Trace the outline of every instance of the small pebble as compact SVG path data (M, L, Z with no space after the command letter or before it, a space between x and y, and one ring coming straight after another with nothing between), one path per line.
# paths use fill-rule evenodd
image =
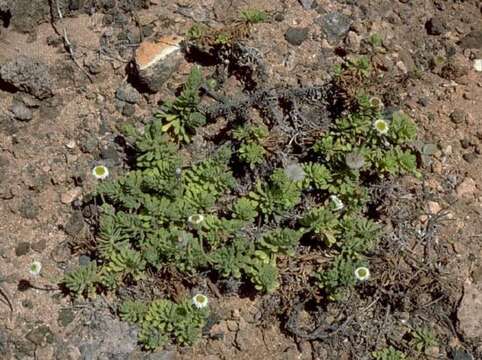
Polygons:
M73 202L74 200L80 196L82 192L82 188L80 187L76 187L66 192L61 194L61 202L64 204L69 204Z

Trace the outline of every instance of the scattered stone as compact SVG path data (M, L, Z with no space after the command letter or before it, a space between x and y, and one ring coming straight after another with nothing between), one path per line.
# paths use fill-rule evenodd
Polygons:
M101 152L100 154L102 159L106 161L114 164L118 164L121 162L121 158L118 151L116 146L114 144L110 144L106 146L101 148Z
M75 237L76 237L83 233L83 232L85 228L85 224L82 213L81 211L74 211L72 215L64 227L64 231L69 235Z
M451 355L453 360L474 360L474 357L469 353L463 349L461 348L456 348L451 351Z
M461 145L463 149L468 149L471 145L471 143L469 139L465 137L466 138L461 139L460 142Z
M305 10L309 10L314 8L316 6L316 2L313 0L299 0L300 4L302 5Z
M456 192L459 197L471 197L477 190L476 182L471 178L470 177L466 177L456 188Z
M482 30L474 30L464 36L465 37L460 40L459 45L464 49L482 49Z
M47 325L40 325L40 326L32 330L26 335L26 339L38 346L42 345L46 342L48 343L52 343L54 339L54 335L50 329Z
M30 198L24 198L18 209L20 214L25 218L28 219L35 219L38 215L40 211L40 210L37 204Z
M125 117L130 117L134 115L135 113L135 106L127 103L122 108L122 115L127 116Z
M440 76L448 80L456 80L468 74L470 66L465 58L461 55L457 55L450 58L448 62L442 66L440 72Z
M434 201L429 201L427 204L427 210L428 214L434 215L439 213L440 212L442 208L440 204Z
M61 194L60 198L62 203L65 204L69 204L73 202L74 200L80 196L82 192L82 188L80 187L76 187L72 189L71 189L66 192Z
M7 84L18 90L23 91L32 95L39 99L44 99L53 96L53 82L49 67L45 64L32 58L21 55L14 60L6 63L0 67L0 78Z
M29 341L23 340L24 339L19 339L15 341L15 346L16 358L20 359L24 359L26 354L28 356L33 356L36 348L35 344Z
M467 283L464 286L464 293L457 312L458 326L461 333L468 340L482 340L482 290L479 285Z
M477 160L478 154L474 152L470 152L472 153L467 153L462 155L463 159L468 163L471 164Z
M297 46L301 45L307 37L309 32L307 28L294 27L290 27L286 32L284 36L285 36L286 41L292 45Z
M115 95L117 99L124 101L131 104L137 104L141 99L141 95L133 86L128 83L125 83L118 88Z
M349 30L352 22L351 18L341 13L337 12L331 12L317 19L317 22L321 25L322 29L326 36L328 41L332 43L337 42L342 39Z
M22 121L29 121L33 118L33 114L31 110L23 103L18 101L13 101L12 105L10 109L16 119Z
M32 250L36 251L36 252L40 253L46 249L47 243L46 239L44 238L36 242L31 245Z
M353 31L349 31L345 39L345 42L347 49L353 52L359 52L360 48L361 40L361 36L357 34L357 33Z
M450 115L450 119L453 123L458 124L460 124L466 121L468 117L468 114L463 110L459 109L455 109Z
M139 91L155 93L161 89L164 84L178 67L183 59L180 44L183 38L178 36L164 36L157 42L146 41L142 42L136 51L133 66L131 70L131 79L132 83Z
M57 47L63 43L63 40L61 36L55 35L49 35L47 38L47 45L54 47Z
M65 327L67 326L74 320L75 316L74 312L70 309L61 309L59 312L58 321L59 325L63 327Z
M83 5L84 0L70 0L69 3L69 10L74 11L81 9L81 8Z
M21 242L16 246L15 251L16 256L18 257L26 255L30 250L30 243L28 242Z
M440 18L436 17L434 17L427 21L425 25L426 30L429 35L436 35L434 36L440 35L445 32L446 28L445 24L444 23Z
M55 347L55 360L76 360L81 359L81 355L79 349L73 346L74 345L69 345L65 343L58 343Z

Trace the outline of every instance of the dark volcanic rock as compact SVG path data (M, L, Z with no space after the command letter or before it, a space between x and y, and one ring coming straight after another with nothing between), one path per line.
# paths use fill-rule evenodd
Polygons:
M346 34L349 30L352 22L351 18L341 13L337 12L331 12L317 19L316 21L321 27L327 38L328 42L337 42L341 40Z
M8 85L18 90L23 91L32 95L39 99L44 99L53 96L52 86L54 82L49 67L45 64L32 58L21 55L16 59L4 64L0 68L0 79Z
M308 28L295 28L291 27L286 31L285 36L286 41L292 45L297 46L301 45L306 38L307 38L308 34L309 33Z
M445 32L446 28L445 24L444 23L440 18L436 17L434 17L427 21L425 25L426 30L429 35L440 35Z

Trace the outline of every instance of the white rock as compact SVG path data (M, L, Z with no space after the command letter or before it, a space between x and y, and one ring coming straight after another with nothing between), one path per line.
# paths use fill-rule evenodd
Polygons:
M474 67L475 71L480 72L482 72L482 59L475 59L474 62Z

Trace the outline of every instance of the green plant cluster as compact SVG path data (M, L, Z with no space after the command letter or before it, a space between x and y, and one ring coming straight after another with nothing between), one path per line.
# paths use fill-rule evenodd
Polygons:
M382 107L365 96L360 96L357 110L335 120L330 130L307 151L310 155L286 166L280 166L246 185L246 177L236 177L232 170L241 163L248 163L251 168L264 166L262 150L245 150L249 146L261 146L268 132L267 125L246 125L235 130L217 150L202 161L192 163L182 154L179 142L188 141L193 131L205 121L198 108L200 76L199 68L194 68L183 91L177 99L164 107L159 118L146 125L142 132L129 127L125 132L136 150L136 165L122 177L98 183L96 194L101 201L95 261L66 275L64 284L76 296L92 296L98 291L111 291L140 281L164 268L175 268L187 276L211 271L221 277L246 280L261 292L275 292L282 283L278 259L296 255L301 239L312 249L322 249L332 254L332 261L324 264L311 276L328 298L335 299L342 290L355 284L354 268L366 264L365 256L375 245L380 232L379 225L365 216L369 179L408 173L416 174L416 161L409 145L416 135L415 126L404 113L382 114ZM157 347L174 338L180 343L190 343L197 333L202 322L188 304L175 305L164 299L148 305L132 305L122 316L127 320L141 324L140 340L149 348ZM378 118L388 122L388 131L381 132L373 125ZM183 313L180 325L171 321L178 312ZM181 332L176 326L185 326Z
M147 350L152 350L163 347L169 343L173 342L182 345L192 345L200 336L207 319L209 312L206 308L199 309L192 305L190 301L186 300L178 304L168 300L163 299L146 303L138 301L129 300L124 302L120 307L119 311L121 319L130 323L138 325L140 330L139 335L139 340Z
M255 126L256 125L247 124L236 129L233 133L233 138L239 141L240 143L237 154L239 158L242 162L248 164L252 169L264 162L264 158L266 154L266 151L262 144L263 140L267 138L269 132L267 127L263 124Z
M179 142L190 142L192 136L197 128L205 124L206 120L205 116L197 110L200 101L199 90L203 83L203 78L199 67L195 66L191 72L187 81L180 95L173 101L168 101L163 104L156 116L161 119L163 124L160 131L170 133Z
M388 347L379 351L373 352L373 356L374 360L404 360L408 359L406 355L402 352L398 350L397 350L391 346Z

